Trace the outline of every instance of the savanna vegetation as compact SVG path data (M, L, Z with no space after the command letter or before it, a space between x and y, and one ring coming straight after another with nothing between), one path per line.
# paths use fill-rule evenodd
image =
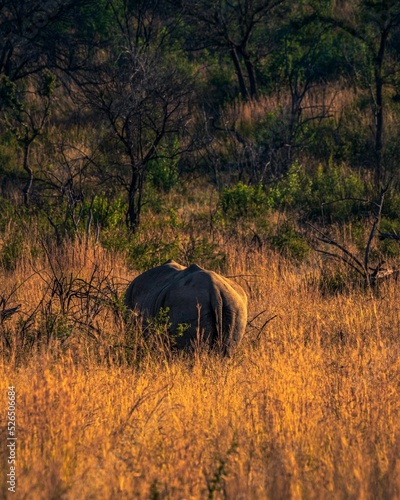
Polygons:
M0 496L20 498L255 498L398 498L400 494L400 369L398 285L400 246L399 134L400 130L400 6L397 1L365 0L234 0L230 1L200 0L5 0L0 3L0 383L2 406ZM194 262L236 280L248 293L250 319L244 340L230 359L198 347L193 353L175 352L168 332L168 310L144 326L124 307L123 296L129 282L139 273L170 258L186 265ZM7 387L16 390L16 493L8 491Z

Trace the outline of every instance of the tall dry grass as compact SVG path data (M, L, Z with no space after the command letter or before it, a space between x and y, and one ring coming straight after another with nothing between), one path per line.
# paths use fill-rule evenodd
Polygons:
M250 318L265 310L253 323L259 327L276 315L261 331L249 326L245 340L232 358L226 359L199 351L195 356L175 355L168 358L155 353L136 359L123 355L124 325L108 303L90 320L97 329L92 335L72 324L74 334L64 342L56 338L40 339L27 355L4 345L0 365L0 391L3 408L2 445L4 452L6 440L5 414L7 386L14 385L17 393L17 493L9 498L50 499L178 498L281 499L292 498L400 498L400 361L398 284L388 281L377 294L355 289L341 294L322 293L318 287L322 266L317 260L297 267L274 253L256 251L225 241L223 250L229 255L227 274L234 275L250 296ZM11 300L22 304L21 313L4 322L1 333L20 332L20 322L41 304L49 304L54 276L71 276L106 291L110 283L120 295L133 274L121 257L108 254L98 247L74 244L36 262L21 259L15 272L1 275L2 293L20 283ZM66 316L79 318L80 297L73 296ZM1 496L7 495L5 453L1 456ZM32 318L31 330L41 330L39 313ZM60 306L55 296L53 312Z
M361 94L360 90L356 91L354 88L339 84L334 85L318 86L312 87L305 93L301 107L304 117L308 119L315 119L319 117L331 117L338 121L346 109L350 109L357 101ZM269 113L275 115L279 109L283 113L289 113L292 105L292 98L290 94L287 90L282 90L270 96L264 96L255 101L241 102L236 102L231 105L226 107L224 116L228 123L236 123L239 128L250 124L259 123L266 119Z

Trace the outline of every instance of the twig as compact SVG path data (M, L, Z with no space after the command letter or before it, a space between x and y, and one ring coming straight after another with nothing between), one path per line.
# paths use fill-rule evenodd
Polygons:
M276 318L278 316L276 313L275 315L265 321L265 322L259 330L259 332L257 336L256 341L258 341L263 331L269 322Z
M12 308L5 309L1 311L0 312L0 323L1 323L6 319L10 318L13 314L17 312L21 306L21 304L18 304L18 305Z
M345 201L358 201L364 203L369 203L370 201L370 200L352 197L347 197L343 198L339 198L339 199L321 203L321 206L325 206L340 202Z
M267 309L264 309L264 310L256 314L255 318L254 316L252 320L248 320L248 324L251 324L254 320L267 311Z
M396 234L392 233L382 233L378 231L379 233L379 234L378 238L382 241L386 239L390 239L398 241L400 241L400 236Z
M360 270L364 270L364 266L358 258L354 256L351 252L328 236L326 233L324 233L310 223L307 223L312 229L321 235L322 235L322 238L318 237L319 240L325 243L327 243L338 248L354 262L359 266Z
M365 273L362 271L357 267L350 261L346 259L342 256L326 251L316 248L316 251L322 254L327 255L343 262L348 265L352 268L358 273L362 276L365 277Z

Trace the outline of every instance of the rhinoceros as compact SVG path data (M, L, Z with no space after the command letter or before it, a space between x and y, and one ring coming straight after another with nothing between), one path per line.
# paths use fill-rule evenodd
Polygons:
M214 272L205 270L195 264L185 267L170 259L164 264L151 269L138 276L129 286L125 295L125 305L130 309L137 311L144 320L156 317L161 308L169 310L170 333L175 333L179 325L186 325L186 329L181 336L175 336L176 347L184 349L190 348L199 339L211 347L219 346L224 354L230 355L233 349L240 341L244 334L247 322L247 297L242 287L233 281Z

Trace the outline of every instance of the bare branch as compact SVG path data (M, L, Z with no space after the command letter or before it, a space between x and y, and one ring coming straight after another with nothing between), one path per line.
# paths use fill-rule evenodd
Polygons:
M311 228L319 234L322 236L317 238L319 239L318 240L336 247L340 249L343 253L349 257L351 261L352 261L359 267L359 271L364 270L364 266L360 260L342 245L333 240L330 236L320 230L311 224L307 223Z
M400 236L396 234L392 233L382 233L378 231L379 233L379 234L378 238L383 241L384 240L389 239L393 240L400 241Z
M374 221L370 232L367 244L365 250L364 263L364 267L368 283L366 284L370 285L370 277L368 273L369 259L370 249L372 241L375 235L376 230L381 218L382 211L385 194L389 188L390 182L385 187L381 189L379 200L377 204L377 210L374 217Z

